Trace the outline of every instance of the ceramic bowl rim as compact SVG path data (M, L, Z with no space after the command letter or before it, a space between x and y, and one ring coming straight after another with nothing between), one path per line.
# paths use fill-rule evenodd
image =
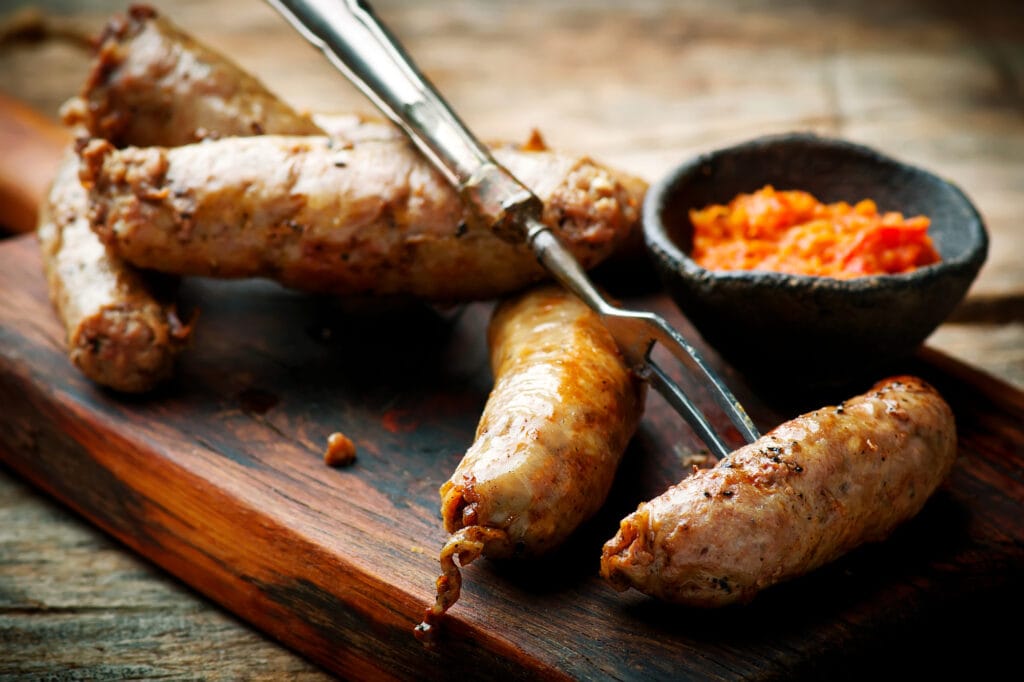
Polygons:
M838 138L822 136L812 132L797 132L761 136L747 141L699 154L677 165L650 186L642 208L642 224L647 247L664 262L671 263L674 269L693 279L718 281L735 284L763 284L798 290L819 290L855 291L901 288L911 283L922 283L945 276L952 271L969 270L987 254L988 238L983 221L977 209L963 191L955 184L919 167L898 160L865 145ZM907 273L874 275L845 279L764 271L713 271L699 265L672 239L661 215L676 188L707 165L724 156L794 142L826 151L835 151L911 172L915 177L933 182L947 190L951 201L960 205L969 217L966 227L970 240L967 248L949 258L944 257L937 263ZM863 198L851 197L851 202Z

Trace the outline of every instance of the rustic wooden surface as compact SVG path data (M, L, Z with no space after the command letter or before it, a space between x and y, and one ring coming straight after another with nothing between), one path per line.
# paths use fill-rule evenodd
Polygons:
M932 382L949 401L958 421L958 466L924 511L885 543L865 547L805 578L772 590L739 611L702 612L661 606L638 594L616 594L596 576L598 550L626 513L685 475L684 457L704 449L664 402L652 396L609 500L557 555L532 564L477 563L466 569L462 598L446 617L438 647L427 651L412 635L437 577L436 550L447 537L437 522L437 488L454 468L472 434L489 385L484 331L490 304L471 304L454 316L415 306L398 316L347 312L331 299L297 295L264 283L186 282L182 297L204 310L204 325L194 348L181 357L174 380L150 397L128 400L97 389L64 362L60 325L52 318L32 234L0 245L0 390L0 456L18 473L228 609L338 674L357 678L446 679L453 675L483 679L704 679L735 675L751 679L816 679L865 673L882 651L894 670L992 669L1003 657L974 662L960 653L982 645L1003 651L1009 631L997 624L999 613L1024 607L1024 540L1019 473L1024 467L1024 393L937 355L900 366ZM762 430L794 413L773 395L754 394L732 373L725 376ZM361 456L350 468L332 470L321 461L328 434L340 428L356 443ZM659 312L686 333L686 323L663 294L625 300ZM13 629L9 636L16 651L40 633ZM407 343L408 329L416 329L418 344ZM150 632L136 647L151 650ZM19 664L37 673L38 660ZM801 396L817 406L826 398Z
M580 150L651 179L690 154L765 133L807 128L860 141L936 171L958 183L976 202L992 232L992 254L968 300L928 343L1024 387L1024 282L1019 201L1024 185L1024 18L1020 2L898 0L888 3L828 2L609 2L410 2L376 2L376 7L466 119L485 138L516 138L537 125L555 146ZM48 674L97 678L319 678L323 673L262 637L8 475L0 471L0 675L33 678ZM179 23L232 56L294 104L322 111L370 108L262 3L231 0L215 4L197 2L155 3ZM85 63L78 48L53 40L38 44L6 43L0 47L0 90L50 113L80 84ZM67 20L56 25L95 27L122 3L92 1L36 3Z

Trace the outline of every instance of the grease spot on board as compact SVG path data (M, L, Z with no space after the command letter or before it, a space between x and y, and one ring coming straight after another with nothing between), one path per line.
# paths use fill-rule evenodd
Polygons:
M383 428L393 434L410 432L416 430L419 426L418 422L411 414L409 410L401 409L392 409L385 412L381 420Z

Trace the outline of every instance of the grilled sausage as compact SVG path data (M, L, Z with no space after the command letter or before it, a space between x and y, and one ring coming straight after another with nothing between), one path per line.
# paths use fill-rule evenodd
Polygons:
M246 135L260 129L284 133L320 132L309 118L295 113L237 67L145 9L133 8L128 18L115 18L107 29L90 77L80 97L65 106L65 122L81 136L109 136L118 144L181 144L212 135ZM72 152L70 161L60 170L41 209L38 231L51 299L64 326L70 360L94 382L125 392L144 392L171 373L174 359L187 342L191 327L180 322L173 302L161 294L152 275L139 272L108 251L93 233L86 218L87 197L77 178L78 158ZM347 129L359 130L359 121L347 120Z
M117 150L105 141L94 141L83 150L81 179L89 186L93 228L116 254L137 266L181 274L221 277L269 277L296 289L339 294L382 295L400 294L445 301L484 299L505 294L539 280L547 275L527 245L506 243L485 227L472 225L472 216L454 189L403 139L381 139L335 144L330 138L261 136L218 140L168 149L152 147ZM505 147L494 150L497 158L537 193L546 205L542 217L587 268L596 264L613 252L637 226L642 195L591 159Z
M693 606L712 607L749 601L762 589L813 570L863 543L883 540L901 523L914 516L951 470L956 454L955 424L950 408L933 388L916 378L903 376L877 383L871 390L836 407L822 408L785 423L752 444L739 449L710 469L700 470L624 519L616 536L604 546L600 573L621 591L631 587L664 600Z
M614 341L595 313L561 287L540 286L498 306L488 330L495 383L477 428L475 440L449 480L440 489L444 527L452 536L441 552L442 575L437 582L437 600L416 632L426 638L432 625L458 598L462 582L455 556L463 567L482 554L492 558L537 557L558 546L603 504L622 455L637 426L643 407L643 385L625 365Z
M307 116L299 114L268 91L264 85L216 51L200 43L146 6L133 5L126 16L112 18L101 37L98 54L81 95L81 104L69 110L65 118L70 125L81 125L94 136L106 139L116 146L177 146L210 137L271 133L288 134L322 134L320 128Z
M96 383L125 392L141 392L150 388L170 373L175 356L187 341L191 328L179 320L174 306L153 280L106 253L106 249L91 230L86 215L86 194L78 179L78 158L72 151L61 167L41 210L38 231L50 296L65 326L69 357L75 366Z

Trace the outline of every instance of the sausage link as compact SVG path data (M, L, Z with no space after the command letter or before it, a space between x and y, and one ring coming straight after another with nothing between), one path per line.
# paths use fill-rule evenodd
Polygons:
M493 558L536 557L556 548L603 504L623 453L638 424L643 407L645 387L626 366L611 335L594 312L558 286L539 286L498 306L488 331L495 384L479 422L475 440L451 477L440 489L444 527L452 536L441 552L442 575L437 582L438 598L416 633L425 639L433 623L457 600L462 582L455 557L463 567L482 554Z
M272 133L285 134L322 134L322 130L307 116L298 113L281 101L259 81L218 52L199 42L146 6L134 4L125 16L114 17L107 25L101 37L97 55L77 105L65 108L66 124L84 127L92 136L106 139L116 146L178 146L211 137Z
M825 407L784 423L752 444L735 451L712 469L700 470L623 519L618 534L604 546L600 573L620 591L631 587L663 600L694 606L713 607L749 601L762 589L805 573L835 559L863 543L883 540L900 524L914 516L949 473L956 457L956 437L953 413L937 391L919 379L902 375L878 383L868 392L835 407Z
M338 144L330 138L261 136L218 140L168 149L152 147L117 150L107 142L94 141L83 151L82 180L89 186L93 228L116 254L135 265L176 274L222 277L269 277L296 289L339 294L382 295L402 294L443 301L484 299L506 294L542 279L546 274L527 245L504 242L484 226L472 226L472 217L455 190L403 139L376 139ZM494 155L538 194L546 206L542 217L587 268L609 256L637 228L642 192L589 159L502 146Z
M127 18L114 18L107 29L89 78L80 97L65 105L65 122L81 136L108 136L118 144L180 144L213 135L246 135L260 129L282 133L321 132L309 118L295 113L226 59L199 44L146 8L134 7ZM57 174L41 210L38 234L51 298L65 329L69 355L73 363L93 382L125 392L145 392L171 373L175 357L186 344L192 328L179 320L174 303L160 291L154 276L140 272L107 250L89 227L86 195L77 178L78 158L74 153ZM348 121L347 127L355 131L357 122Z
M43 262L51 299L66 330L67 350L72 363L94 382L124 392L144 392L170 374L174 358L187 341L191 329L178 318L175 307L153 277L147 277L109 254L90 228L86 215L86 193L78 179L78 157L72 151L61 166L42 208L37 232L43 254Z

